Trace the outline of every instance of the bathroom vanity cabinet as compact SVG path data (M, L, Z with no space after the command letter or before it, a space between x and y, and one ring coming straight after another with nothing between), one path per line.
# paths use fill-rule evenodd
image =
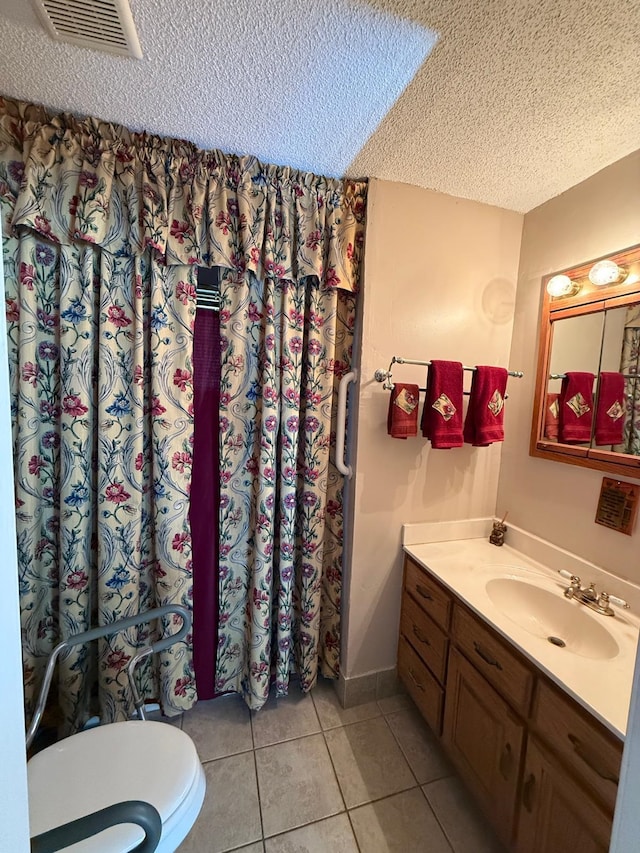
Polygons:
M447 754L507 848L515 853L607 853L622 753L622 742L428 572L406 555L398 659L398 674L431 728L440 738Z

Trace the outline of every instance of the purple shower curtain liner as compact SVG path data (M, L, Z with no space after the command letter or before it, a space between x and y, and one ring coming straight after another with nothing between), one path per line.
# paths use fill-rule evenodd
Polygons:
M215 311L198 309L196 314L193 349L194 389L194 440L190 511L193 569L193 658L199 700L211 699L216 695L214 690L218 626L218 542L219 520L219 442L220 350L220 330L219 315Z

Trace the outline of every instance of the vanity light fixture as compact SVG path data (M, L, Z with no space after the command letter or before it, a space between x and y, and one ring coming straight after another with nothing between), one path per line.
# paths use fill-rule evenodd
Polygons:
M555 298L571 296L577 293L580 289L580 284L574 281L567 275L560 274L554 276L547 282L546 289L550 296Z
M588 276L591 283L597 286L605 286L621 282L625 280L628 274L627 270L623 267L610 260L603 260L596 263L589 272Z

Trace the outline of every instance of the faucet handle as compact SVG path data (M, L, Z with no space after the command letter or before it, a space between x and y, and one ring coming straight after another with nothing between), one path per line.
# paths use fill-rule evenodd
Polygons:
M572 585L581 585L581 579L577 576L566 570L558 570L557 573L562 577L571 581Z
M569 579L570 583L568 587L564 591L564 596L570 599L574 597L574 595L581 592L581 579L577 576L565 570L558 570L558 574L567 579Z
M629 603L625 600L616 596L605 593L600 594L602 595L606 595L607 599L610 603L622 608L626 609L630 609Z

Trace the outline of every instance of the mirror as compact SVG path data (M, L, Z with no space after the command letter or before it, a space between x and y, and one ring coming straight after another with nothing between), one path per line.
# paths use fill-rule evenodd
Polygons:
M587 314L560 318L553 322L552 329L547 388L547 399L545 405L545 419L543 425L543 438L553 441L559 441L559 402L563 379L556 378L570 371L588 372L597 375L599 369L605 313L599 311ZM582 443L575 440L574 444L591 444L592 430ZM593 385L590 390L593 394Z
M598 469L619 475L640 477L640 245L603 259L597 259L560 273L570 279L570 294L551 297L545 286L558 272L544 278L535 402L530 455ZM619 266L618 281L596 286L588 277L593 267L600 260L612 261Z

